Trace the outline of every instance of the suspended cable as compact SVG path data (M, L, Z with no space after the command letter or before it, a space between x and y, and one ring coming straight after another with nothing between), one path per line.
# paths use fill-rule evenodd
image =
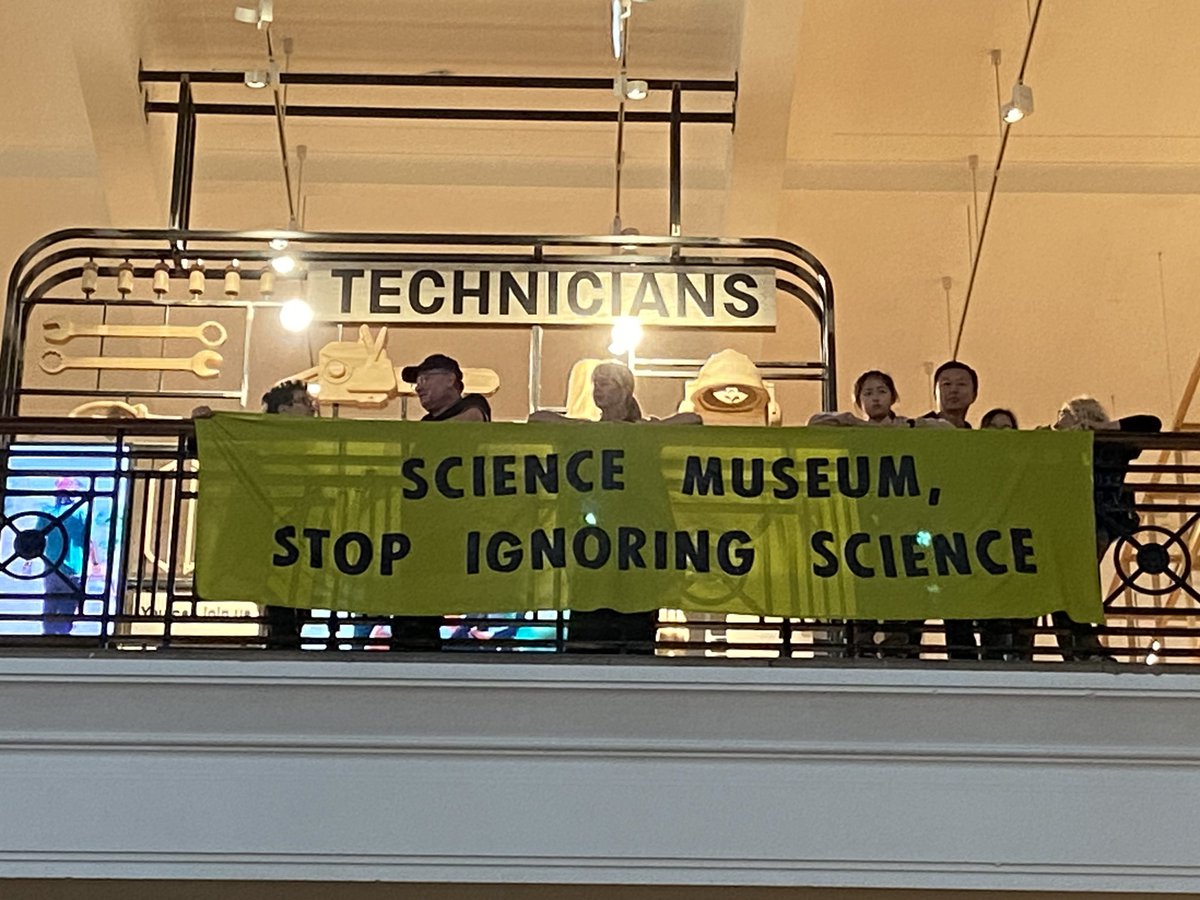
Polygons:
M998 186L999 175L1004 162L1011 130L1011 123L1005 122L1001 134L1001 140L979 230L979 234L969 275L963 307L958 326L951 358L957 360L960 350L967 317L969 313L988 229L992 209ZM1037 30L1043 0L1037 0L1033 10L1031 21L1017 78L1018 83L1023 82L1032 44Z

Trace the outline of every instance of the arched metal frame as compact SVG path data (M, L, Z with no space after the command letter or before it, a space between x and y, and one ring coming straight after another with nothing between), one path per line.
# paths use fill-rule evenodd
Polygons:
M35 395L108 396L167 396L197 399L238 398L245 404L254 309L280 305L274 300L214 298L195 301L165 301L121 297L101 291L85 297L79 284L87 261L95 261L100 278L115 281L118 267L128 260L136 278L148 282L159 262L171 265L174 277L187 276L181 265L185 257L223 266L236 259L243 263L242 278L251 283L275 253L267 242L282 237L305 263L320 267L360 263L376 266L417 262L505 265L552 263L629 267L632 272L645 265L699 266L737 269L770 267L775 271L777 295L793 298L812 314L819 336L819 360L758 361L765 379L821 382L823 409L835 410L837 397L833 286L827 270L811 253L792 243L774 238L682 238L621 235L556 236L526 235L292 232L77 228L53 232L30 245L17 260L10 275L0 356L0 416L20 416L22 397ZM26 388L23 379L30 314L38 305L119 307L125 306L245 309L246 326L242 384L239 393L212 391L141 391ZM530 329L530 406L540 406L540 364L542 329L573 326L503 325ZM703 359L653 361L656 367L638 373L677 378L694 378ZM729 334L729 330L705 327L692 333ZM622 247L637 252L616 255Z

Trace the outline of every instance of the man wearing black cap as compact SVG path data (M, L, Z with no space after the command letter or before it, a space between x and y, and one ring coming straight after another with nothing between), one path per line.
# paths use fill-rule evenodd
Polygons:
M455 359L443 354L432 354L417 365L403 367L400 374L404 381L415 385L417 396L426 413L420 421L491 421L491 410L486 398L476 394L463 394L464 385L461 367ZM444 619L440 616L396 616L392 618L392 645L398 648L414 650L437 650L441 648L440 628Z
M491 411L487 400L479 394L463 394L464 386L462 370L456 360L444 354L432 354L417 365L404 367L400 373L404 381L415 385L417 396L426 413L421 421L491 421Z

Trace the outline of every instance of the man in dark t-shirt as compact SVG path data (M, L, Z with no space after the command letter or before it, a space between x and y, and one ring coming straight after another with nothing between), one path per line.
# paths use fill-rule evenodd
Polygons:
M400 372L404 381L415 385L417 396L426 413L421 421L491 422L491 411L487 399L477 394L464 394L463 374L458 362L452 357L442 354L432 354L419 364L405 367ZM436 650L442 647L440 631L443 620L442 616L394 616L392 620L392 645L398 648L420 650Z
M456 360L444 354L432 354L417 365L403 367L401 374L402 380L415 385L417 396L426 413L421 421L491 421L491 411L487 399L477 394L463 394L464 386L462 370Z
M966 418L970 407L977 397L978 389L978 375L972 367L956 360L951 360L938 367L933 376L934 391L937 408L921 417L946 421L958 428L973 428ZM952 659L975 659L979 657L976 647L973 620L945 619L944 628L948 656ZM988 643L990 633L985 626L984 644Z

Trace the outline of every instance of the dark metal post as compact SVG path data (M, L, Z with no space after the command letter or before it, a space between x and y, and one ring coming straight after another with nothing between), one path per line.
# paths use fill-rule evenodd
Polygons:
M822 360L826 366L822 387L822 398L825 411L832 412L838 410L836 341L834 315L834 292L832 283L828 273L823 270L819 274L823 290L824 305L821 326Z
M180 79L179 90L169 217L169 228L176 230L186 230L189 226L196 137L196 116L189 76L185 75Z
M677 237L681 235L681 161L682 87L680 82L676 81L672 85L669 136L669 183L670 207L669 212L670 236Z

